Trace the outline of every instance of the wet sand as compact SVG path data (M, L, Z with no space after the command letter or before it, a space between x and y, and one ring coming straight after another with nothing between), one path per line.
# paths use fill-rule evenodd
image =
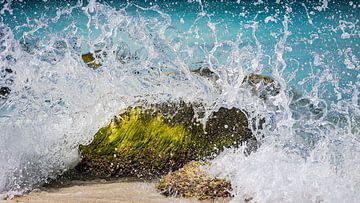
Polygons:
M133 203L137 202L156 203L166 203L170 202L179 203L190 203L201 202L196 200L190 200L181 198L167 197L163 196L156 191L155 187L155 183L150 182L132 181L113 181L109 182L102 180L97 180L95 181L78 181L66 186L60 187L44 188L37 191L30 192L30 193L23 196L16 197L11 200L4 201L9 203L20 202L62 202L66 203L109 202L122 202ZM218 200L215 202L228 202L225 200Z

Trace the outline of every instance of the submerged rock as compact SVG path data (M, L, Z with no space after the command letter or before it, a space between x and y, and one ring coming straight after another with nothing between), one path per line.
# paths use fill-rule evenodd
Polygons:
M166 196L170 196L190 198L196 198L200 200L212 199L221 198L226 198L231 197L231 193L232 189L230 182L223 179L212 177L206 172L205 167L211 164L207 162L198 162L194 161L188 163L182 168L177 171L168 174L162 178L156 186L160 193Z
M102 58L103 57L107 54L100 51L95 51L95 53L89 53L91 52L82 55L82 59L87 66L95 70L102 66L100 62L100 61Z
M91 52L84 54L81 56L83 61L88 67L93 69L95 70L101 67L103 62L105 61L107 57L111 57L111 54L119 63L123 64L127 63L136 57L130 53L129 47L125 44L127 43L120 43L116 51L110 52L105 51L101 49L96 50L94 53Z
M189 161L209 158L221 152L225 148L240 146L239 145L252 137L245 114L240 110L235 108L229 109L221 108L216 112L211 115L204 130L203 125L194 118L195 113L193 105L182 103L178 104L168 103L166 104L154 105L148 108L139 107L129 108L123 113L113 119L109 124L98 131L90 144L80 146L80 152L82 156L82 161L76 166L76 170L81 176L100 177L126 177L131 176L151 178L159 176L180 168Z
M8 87L0 87L0 98L7 98L11 91L12 90Z
M272 83L274 83L274 79L269 76L268 76L257 74L252 73L252 74L247 75L244 79L243 82L248 82L252 84L257 84L261 82L266 83L264 84L268 85Z
M268 100L269 96L275 96L279 94L281 88L279 83L275 80L272 77L253 73L249 73L251 74L246 75L243 80L242 82L242 86L251 90L252 94L264 100ZM215 87L216 86L216 82L219 78L219 75L218 75L209 68L206 63L198 62L199 63L192 64L192 68L190 68L190 71L195 74L204 78L206 78L213 82Z
M279 94L281 88L279 83L272 78L273 77L257 74L253 74L253 73L246 76L243 81L243 85L251 90L253 94L257 96L262 99L267 100L269 96L275 96Z
M219 78L219 76L217 74L210 70L210 68L206 66L201 66L204 64L202 63L197 63L194 69L193 65L194 67L194 64L192 64L192 68L190 68L190 71L195 74L208 79L213 82L216 82Z
M2 99L3 100L7 99L12 91L11 86L13 85L14 81L14 71L10 68L5 66L0 68L0 104ZM8 61L7 62L11 63L14 60L12 56L8 55L4 58Z

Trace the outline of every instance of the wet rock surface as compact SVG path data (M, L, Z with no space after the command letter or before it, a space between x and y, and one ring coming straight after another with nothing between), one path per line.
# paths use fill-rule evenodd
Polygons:
M9 87L0 87L0 98L8 98L6 97L10 94L11 90Z
M190 198L196 198L200 200L204 200L222 198L230 198L232 189L230 182L229 182L224 179L212 177L206 172L206 166L207 168L211 163L203 162L198 162L194 161L188 163L182 168L177 171L169 173L160 180L156 187L160 193L166 196L170 196Z
M12 90L11 89L12 84L13 86L14 78L14 72L11 68L7 67L2 67L0 70L0 99L2 99L3 100L8 98Z
M84 145L79 147L82 158L81 162L72 170L68 172L72 177L83 178L111 178L124 177L155 178L180 168L190 161L195 160L204 160L215 156L226 148L233 147L237 147L251 138L253 138L249 129L246 115L239 109L234 108L230 109L222 108L212 114L209 119L205 127L195 118L203 115L195 115L194 104L188 104L183 102L178 104L172 103L168 103L153 105L147 108L139 107L130 107L123 113L113 118L111 122L106 126L100 129L96 134L93 141L88 145Z
M243 81L243 85L251 90L253 94L264 100L268 100L270 96L276 96L280 91L280 84L275 80L272 77L253 73L246 76Z
M91 68L95 70L101 67L101 59L107 55L100 51L96 51L95 54L91 53L84 54L81 56L84 63L90 68Z
M99 130L90 144L80 146L79 150L82 159L75 167L56 179L53 183L65 182L69 180L85 180L103 178L110 180L125 177L133 177L143 179L157 179L163 176L157 187L160 192L166 196L193 197L201 199L231 198L231 184L225 180L211 177L203 169L208 163L200 162L211 159L227 148L236 147L246 143L247 147L244 153L249 154L257 149L259 144L249 128L248 118L243 110L236 108L226 108L222 107L215 111L208 117L205 125L197 119L204 118L205 112L201 103L169 102L158 104L148 104L144 106L127 107L121 114L114 116L110 123ZM261 85L271 85L275 83L271 78L252 75L244 79L243 84L248 85L256 92Z

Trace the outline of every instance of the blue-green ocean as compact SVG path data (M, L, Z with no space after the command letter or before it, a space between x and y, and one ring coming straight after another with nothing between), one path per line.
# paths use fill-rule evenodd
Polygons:
M140 102L155 103L175 101L200 102L204 104L208 115L221 107L238 107L249 113L249 122L256 122L265 117L267 125L262 130L252 126L252 131L261 141L261 148L246 157L241 149L228 149L214 160L210 172L228 179L234 187L233 202L241 202L250 196L256 202L359 202L360 195L360 1L350 1L320 0L316 1L278 0L268 1L220 0L216 1L192 0L99 1L91 0L66 1L46 0L0 0L0 197L10 197L33 189L73 166L79 161L78 145L88 143L97 130L108 122L112 116L126 107ZM279 94L268 94L266 100L262 99L243 85L244 77L252 73L270 76L275 79L279 90ZM88 67L80 56L90 52L104 56L96 59L103 66L95 70ZM205 68L211 71L211 76L197 74L196 70Z

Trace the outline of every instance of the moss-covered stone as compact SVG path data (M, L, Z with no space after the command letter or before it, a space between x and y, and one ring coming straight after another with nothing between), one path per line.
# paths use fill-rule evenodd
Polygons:
M248 88L252 91L252 93L262 99L267 100L269 96L275 96L279 93L281 88L279 83L272 78L273 77L257 74L253 74L253 73L246 76L245 77L242 83Z
M248 82L253 84L257 84L258 83L263 82L267 85L268 85L274 82L274 79L269 76L268 76L257 74L252 73L246 76L245 77L243 81L244 82Z
M84 54L81 56L84 63L89 67L95 70L101 67L102 66L101 62L104 62L109 55L111 53L101 50L97 50L93 53L89 52L89 53ZM131 54L124 50L117 50L119 51L114 52L113 51L111 55L115 55L115 59L122 64L124 64L128 62L132 59L134 59L134 56L131 56Z
M212 177L208 174L204 168L205 167L211 164L207 162L200 162L192 161L187 164L182 168L177 171L168 174L162 178L156 186L160 193L166 196L170 196L190 198L196 198L200 200L212 199L221 198L226 198L231 197L232 188L230 183L224 179L216 178Z
M95 53L92 53L90 52L86 54L83 54L82 57L83 62L89 67L95 70L102 66L102 64L100 62L102 58L106 56L106 53L104 52L99 51L95 51Z
M170 171L177 170L190 161L195 160L203 160L214 157L224 149L231 147L237 147L246 141L248 147L246 153L248 154L255 150L258 146L257 140L253 137L248 125L248 121L246 116L240 109L234 108L229 109L221 107L218 111L212 113L208 119L205 126L195 118L204 118L204 112L199 111L195 112L195 109L201 109L203 105L194 103L190 104L184 102L176 103L166 102L161 104L147 105L146 109L143 107L130 107L123 113L114 117L111 122L96 133L92 142L88 145L80 146L80 152L82 156L82 160L70 174L83 177L98 177L103 178L136 176L137 177L158 177ZM251 74L245 78L244 83L260 93L268 89L257 89L259 85L271 86L277 83L270 77Z
M231 109L222 108L211 116L205 129L201 123L195 120L194 115L195 114L193 105L184 103L176 104L170 103L166 103L147 108L137 107L133 108L129 108L123 113L116 117L106 126L100 129L96 134L93 141L88 145L79 147L83 159L75 169L82 175L97 177L117 177L122 176L155 177L180 168L186 163L193 160L205 159L217 154L225 148L237 146L252 137L250 132L245 114L240 110L235 108Z
M97 132L93 141L88 146L80 146L80 150L83 157L82 161L77 168L87 169L88 175L100 177L138 175L140 176L153 175L167 168L171 169L176 164L182 164L188 155L186 149L189 147L191 139L190 133L181 125L177 124L173 125L169 125L164 122L164 117L158 113L144 110L139 107L135 108L130 108L124 113L113 119L111 123L101 129Z

